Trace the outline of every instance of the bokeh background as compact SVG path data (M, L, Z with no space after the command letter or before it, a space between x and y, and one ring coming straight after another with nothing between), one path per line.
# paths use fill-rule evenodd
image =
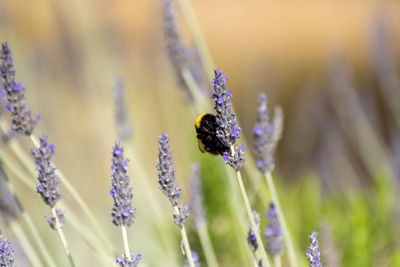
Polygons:
M270 107L282 105L285 116L284 133L276 152L276 178L290 228L300 252L305 251L310 233L324 222L331 228L333 244L343 266L400 266L400 253L398 229L399 208L396 199L400 167L400 82L399 78L400 46L400 4L396 1L226 1L190 0L200 28L216 67L221 68L228 77L228 86L234 95L233 102L246 138L251 145L252 127L255 122L259 92L268 94ZM191 165L195 161L201 161L210 232L221 266L243 266L246 258L234 253L241 249L231 244L232 218L228 216L225 191L226 181L214 170L223 160L198 152L193 123L198 113L193 110L176 84L174 74L165 54L165 44L162 31L161 1L92 1L13 0L0 2L0 41L8 41L14 56L18 80L25 85L27 100L34 113L42 115L34 134L45 134L56 147L55 163L70 180L94 212L105 233L119 252L123 251L119 230L110 223L108 212L113 204L109 195L111 150L117 137L112 91L116 77L124 78L130 122L133 128L132 151L136 160L130 161L138 220L129 230L132 250L143 254L144 264L148 266L175 266L171 257L159 243L159 233L153 228L162 220L165 231L170 233L177 260L183 262L179 246L179 231L173 227L169 205L157 187L156 163L157 157L157 138L163 132L169 135L176 162L177 179L184 189L183 198L188 201L190 194L188 187ZM43 218L49 211L34 191L22 184L10 172L9 178L15 185L26 210L30 211L43 237L50 246L50 251L60 259L60 267L67 264L55 233L49 230ZM80 216L80 211L69 194L65 193L62 198L73 208L66 212L66 234L70 239L72 253L76 255L79 266L102 263L68 225L68 211ZM178 28L187 47L193 46L193 41L179 7L174 4ZM144 178L153 189L151 198L162 207L158 215L148 207L149 191L141 186ZM267 207L253 187L254 205L263 214ZM32 145L26 138L17 137L27 152ZM201 250L192 228L194 250ZM299 254L299 259L307 260L304 254ZM246 175L246 184L253 178ZM245 243L246 233L240 232ZM88 223L82 215L82 224ZM248 223L244 216L242 226ZM7 145L0 147L8 152ZM142 172L136 172L138 164Z

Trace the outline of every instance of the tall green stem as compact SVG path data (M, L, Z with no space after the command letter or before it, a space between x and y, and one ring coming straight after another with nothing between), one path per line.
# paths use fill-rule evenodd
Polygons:
M206 261L208 266L211 267L218 267L218 263L215 254L210 238L209 234L208 234L206 222L202 219L200 219L199 222L196 222L196 228L199 236L200 242L204 252Z
M185 254L187 258L189 266L191 267L195 267L189 243L186 231L184 226L182 226L181 230L181 234L185 251ZM175 206L174 209L175 213L179 214L179 211L178 207Z
M277 210L277 216L282 228L285 241L287 247L290 265L290 266L295 267L297 267L297 264L295 251L291 240L290 235L281 207L272 177L270 172L265 172L264 174L266 178L267 182L271 195L272 200Z
M122 235L123 237L123 241L125 253L125 256L129 259L127 260L131 260L131 256L130 252L128 239L127 234L126 228L125 226L121 226Z

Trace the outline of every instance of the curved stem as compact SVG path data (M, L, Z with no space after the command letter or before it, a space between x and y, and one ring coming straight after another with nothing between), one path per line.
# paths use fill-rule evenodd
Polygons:
M259 233L260 232L255 229L258 229L253 215L250 203L248 199L246 191L243 182L240 171L236 171L236 174L239 185L244 202L247 213L250 220L251 227L254 229L254 233L256 237L257 242L259 246L259 250L261 250L262 257L266 264L269 267L270 265L264 246L261 237ZM234 153L234 149L231 145L231 150L232 154Z
M295 267L297 267L297 264L295 251L291 240L290 235L280 204L273 180L270 172L265 172L264 174L266 178L268 186L270 190L272 200L277 210L277 216L282 228L285 241L287 247L290 265L290 266Z
M181 234L184 247L185 251L185 254L187 258L189 266L191 267L195 267L194 262L193 260L191 251L190 246L186 232L185 228L183 225L181 229ZM175 212L178 213L179 213L179 211L178 207L175 206L174 209Z
M213 267L218 267L218 263L216 257L210 238L207 228L206 222L202 219L198 222L196 222L196 228L199 236L200 242L204 252L206 261L208 266Z
M58 217L55 208L52 208L52 213L55 218L56 222L56 229L63 247L66 254L70 263L71 267L76 267L75 263L69 250L68 245L61 226L60 226Z

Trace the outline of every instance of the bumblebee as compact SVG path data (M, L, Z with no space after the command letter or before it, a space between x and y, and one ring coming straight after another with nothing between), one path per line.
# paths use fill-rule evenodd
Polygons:
M208 113L206 113L201 115L196 119L195 126L196 131L197 135L198 143L199 148L202 153L208 152L215 155L223 155L225 151L229 153L230 149L229 147L225 145L217 138L216 134L217 124L215 115Z

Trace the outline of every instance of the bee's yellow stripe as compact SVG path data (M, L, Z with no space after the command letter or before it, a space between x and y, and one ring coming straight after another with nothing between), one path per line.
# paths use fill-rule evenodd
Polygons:
M196 128L200 128L200 125L203 118L206 114L205 112L204 114L200 115L196 120L195 124Z

